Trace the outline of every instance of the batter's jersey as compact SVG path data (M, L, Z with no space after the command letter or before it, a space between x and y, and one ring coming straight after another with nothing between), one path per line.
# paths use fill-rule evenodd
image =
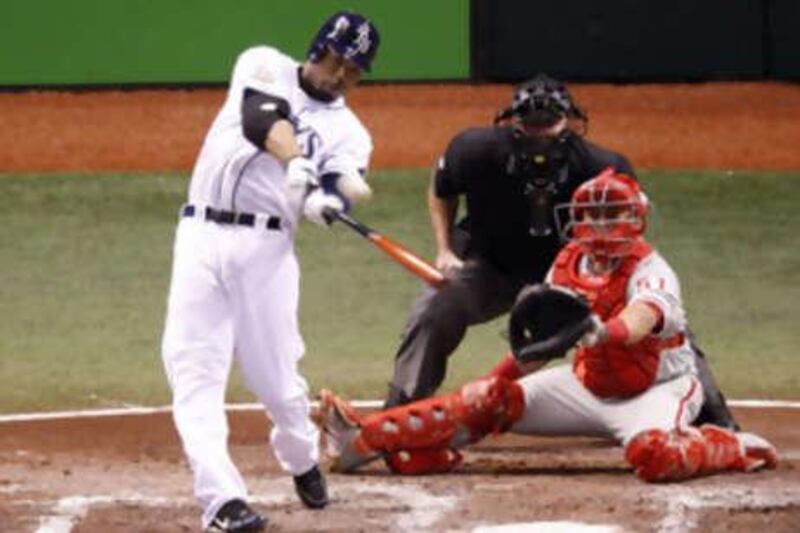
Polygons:
M694 354L687 334L687 321L682 301L679 281L674 271L663 257L657 252L653 250L637 262L626 284L625 295L625 306L640 300L656 306L662 313L662 323L659 331L651 334L644 341L662 341L658 357L658 365L654 376L653 383L668 381L682 375L697 373L694 361ZM577 262L578 273L582 276L590 276L588 269L588 259L584 253ZM640 343L619 348L625 350L636 350ZM565 254L575 251L577 247L569 246L560 253ZM555 276L552 268L547 277L547 281L552 283ZM567 287L577 291L579 287ZM581 350L591 350L594 348L581 348ZM593 304L593 309L600 304Z
M247 88L283 98L289 103L297 140L305 155L317 165L319 175L330 173L365 175L372 148L371 136L357 117L347 106L343 96L327 103L313 98L300 87L300 64L275 48L260 46L245 50L238 58L234 68L226 101L216 117L205 139L193 171L189 191L189 202L208 205L220 209L281 216L282 226L294 232L300 213L300 205L293 205L287 192L284 166L268 152L258 148L245 138L242 127L242 99Z

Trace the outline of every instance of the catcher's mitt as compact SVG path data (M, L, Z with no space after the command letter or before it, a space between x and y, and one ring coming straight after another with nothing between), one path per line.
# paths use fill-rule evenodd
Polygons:
M526 288L521 291L514 306L511 311L509 325L509 339L514 357L521 362L544 361L564 356L568 350L578 342L584 334L594 327L589 305L581 296L565 288L546 284L537 284Z

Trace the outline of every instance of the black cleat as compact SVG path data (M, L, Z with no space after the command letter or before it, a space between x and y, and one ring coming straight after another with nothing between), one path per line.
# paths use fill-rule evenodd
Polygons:
M320 509L325 507L329 503L326 482L318 466L315 466L303 474L294 477L294 482L296 491L299 497L305 506L311 509Z
M264 531L267 524L268 520L254 511L247 503L240 499L233 499L224 504L218 511L208 528L206 529L206 533L254 533Z

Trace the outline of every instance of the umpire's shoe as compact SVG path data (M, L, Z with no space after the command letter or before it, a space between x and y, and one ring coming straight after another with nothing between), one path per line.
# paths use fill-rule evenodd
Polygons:
M300 475L294 476L294 482L296 491L299 497L305 506L312 509L320 509L325 507L329 502L326 481L317 464L308 471Z
M240 499L234 499L227 502L219 509L211 523L206 530L207 533L252 533L264 531L267 524L268 520L254 511L247 503Z

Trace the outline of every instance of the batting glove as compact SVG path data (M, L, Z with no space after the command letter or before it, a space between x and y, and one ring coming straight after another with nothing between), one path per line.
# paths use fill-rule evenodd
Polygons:
M320 189L316 189L307 196L305 202L303 210L304 214L310 221L323 226L328 226L334 221L330 214L332 212L342 212L345 208L344 202L338 196L326 193Z
M308 194L319 187L319 183L316 166L312 161L304 157L295 157L288 162L286 169L286 175L287 185L291 199L297 203L301 202Z

